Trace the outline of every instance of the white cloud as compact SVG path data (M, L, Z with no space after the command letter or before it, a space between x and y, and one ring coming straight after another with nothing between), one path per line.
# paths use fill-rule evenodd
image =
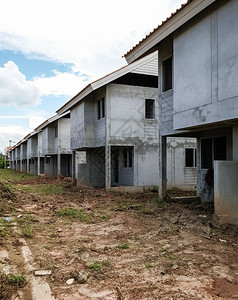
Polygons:
M29 55L37 55L42 58L48 59L54 61L74 64L81 72L96 78L104 75L124 65L125 61L120 57L125 53L147 34L160 24L162 20L166 19L184 0L149 0L146 2L135 0L123 0L119 1L103 0L99 1L95 0L82 1L76 0L43 0L39 1L25 0L13 0L1 2L1 8L4 12L0 19L0 49L8 49L20 51Z
M0 152L5 153L6 147L9 146L9 140L13 141L12 142L11 145L15 144L17 142L27 135L29 133L29 129L28 128L24 128L20 126L16 126L12 125L13 126L0 126L0 142L1 140L0 148Z
M55 76L45 77L35 77L33 80L35 86L40 90L42 96L43 95L54 95L58 96L63 95L67 95L72 96L79 92L85 85L87 85L88 80L86 79L88 78L83 75L81 75L72 71L70 72L60 72L56 70L53 71L54 75Z
M5 67L0 68L0 105L7 106L12 106L10 105L19 106L33 106L39 104L41 102L39 89L36 87L32 81L27 81L25 75L20 72L18 67L13 61L9 61L3 66Z

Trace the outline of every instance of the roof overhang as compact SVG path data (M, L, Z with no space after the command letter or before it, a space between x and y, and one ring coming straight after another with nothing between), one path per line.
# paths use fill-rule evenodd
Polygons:
M88 85L75 96L59 109L55 112L59 115L69 110L79 102L82 100L91 93L96 90L110 83L126 74L131 72L134 73L141 73L141 67L151 63L153 61L157 60L158 55L157 52L153 52L139 60L123 67L97 80Z

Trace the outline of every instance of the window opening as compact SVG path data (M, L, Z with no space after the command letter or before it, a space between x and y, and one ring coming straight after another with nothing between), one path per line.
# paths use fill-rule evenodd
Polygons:
M162 92L168 91L168 90L172 89L172 57L170 57L162 62Z
M196 167L197 163L197 161L196 148L185 148L185 167Z
M213 161L216 160L226 160L227 153L226 148L226 137L222 137L210 138L201 140L201 168L204 169L212 169L213 167Z
M98 120L104 118L105 116L105 101L103 97L102 99L101 99L97 101L97 118Z
M155 100L153 99L145 99L145 118L150 119L154 119L155 117Z
M55 138L59 137L58 136L58 126L55 126L54 128Z
M133 147L127 147L129 148L124 148L123 151L123 164L125 168L132 168L133 166Z

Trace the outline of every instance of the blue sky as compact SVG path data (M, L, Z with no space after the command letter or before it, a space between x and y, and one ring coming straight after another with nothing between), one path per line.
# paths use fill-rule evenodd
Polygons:
M89 83L125 65L126 61L122 56L147 34L155 28L184 2L180 0L149 0L145 3L133 0L129 1L121 0L117 2L109 0L90 0L86 1L74 0L21 0L9 0L1 3L0 34L0 152L4 152L10 140L17 142L48 118L54 115L56 110L58 109Z

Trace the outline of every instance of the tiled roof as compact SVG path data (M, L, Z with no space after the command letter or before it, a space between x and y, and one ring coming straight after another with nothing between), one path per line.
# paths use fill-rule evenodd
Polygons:
M166 20L162 21L162 23L152 31L148 34L134 46L126 53L124 54L124 58L127 55L138 46L145 40L155 32L159 29L172 18L194 0L188 0L186 3L182 4L180 8L175 11L176 12L171 13L170 18L169 16Z

